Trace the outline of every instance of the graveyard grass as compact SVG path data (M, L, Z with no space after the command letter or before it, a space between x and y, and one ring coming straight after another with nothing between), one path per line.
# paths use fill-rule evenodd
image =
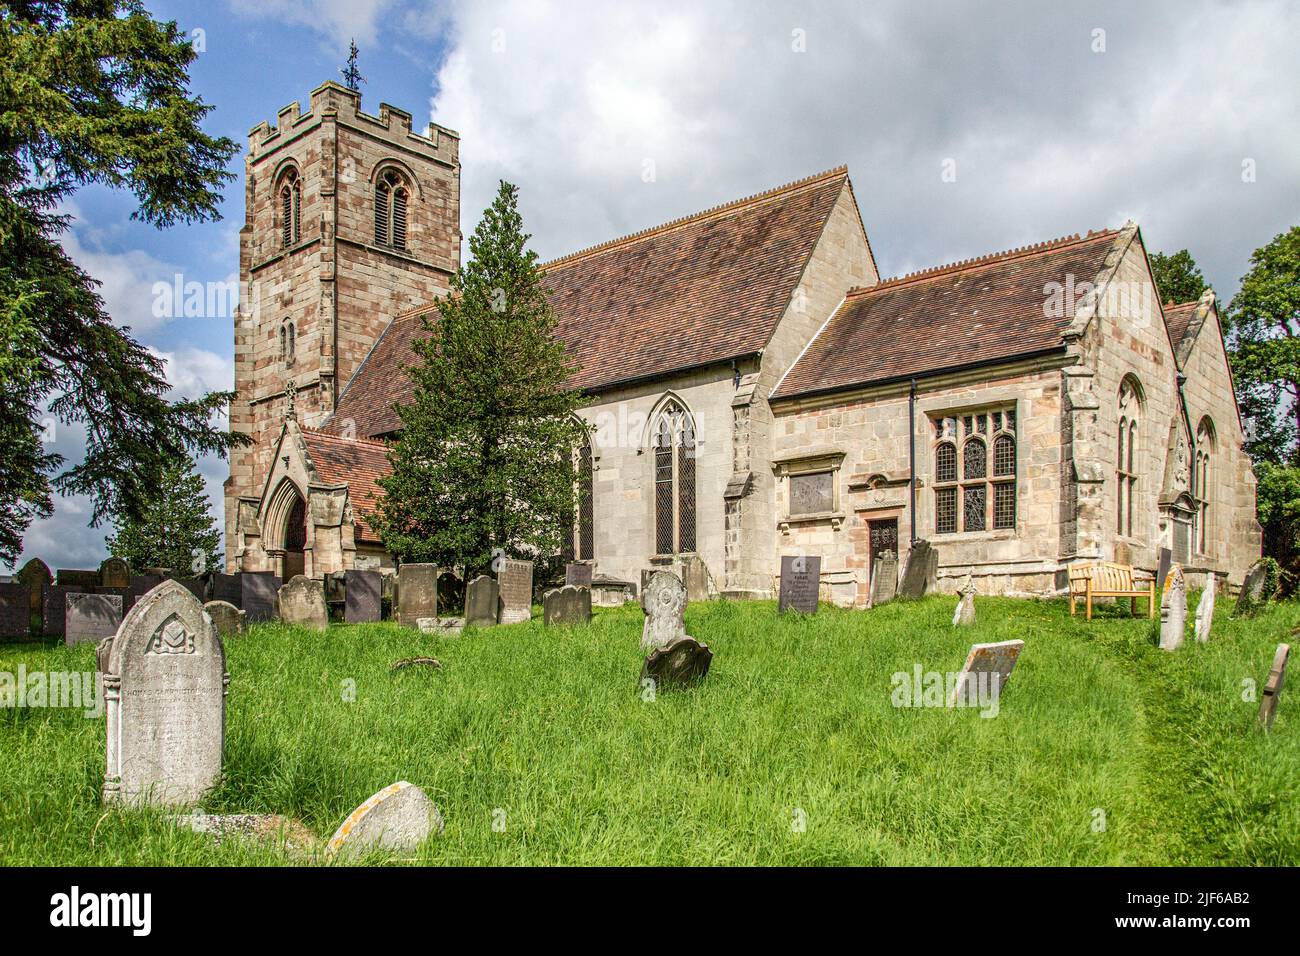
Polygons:
M952 628L953 597L864 611L823 608L813 618L777 614L774 603L693 603L686 612L687 631L715 650L713 669L701 685L644 702L638 692L640 608L599 610L590 627L544 629L540 620L434 640L392 624L332 627L327 635L270 623L226 642L230 682L224 783L203 805L209 811L278 813L297 818L325 840L356 804L400 778L423 787L446 817L446 831L409 860L370 856L371 863L475 864L1268 865L1300 863L1300 690L1284 690L1272 734L1257 728L1257 702L1242 701L1243 679L1252 678L1261 691L1276 644L1290 637L1300 612L1296 604L1271 605L1252 621L1235 621L1222 597L1210 644L1189 640L1177 654L1157 650L1153 623L1108 605L1091 624L1069 617L1063 603L980 598L974 628ZM151 865L281 864L322 861L234 840L222 843L173 827L162 812L108 810L100 805L104 724L72 710L0 710L0 862L6 864ZM972 709L895 709L890 676L899 671L960 669L970 643L1017 639L1028 642L993 720ZM93 647L0 646L0 671L94 669ZM389 671L397 658L432 653L444 667Z

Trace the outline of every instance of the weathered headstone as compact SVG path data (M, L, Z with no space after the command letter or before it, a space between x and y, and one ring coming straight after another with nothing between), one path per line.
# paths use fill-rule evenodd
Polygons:
M242 607L242 595L241 575L218 572L213 574L212 591L212 600L226 602L238 608Z
M423 842L433 834L442 832L444 824L441 814L422 789L405 781L399 781L373 795L354 810L340 826L327 845L327 852L346 858L359 857L370 851L381 850L389 853L408 854L415 852Z
M204 605L204 609L212 620L218 634L224 640L228 638L242 635L245 630L245 612L224 601L210 601Z
M466 622L467 626L488 627L497 624L499 611L499 590L497 581L484 573L476 577L468 584L466 595Z
M1233 617L1251 617L1257 612L1260 606L1268 602L1274 595L1264 592L1269 589L1270 565L1267 559L1261 559L1252 564L1245 577L1233 613Z
M436 564L418 563L407 563L400 566L398 573L398 622L404 626L415 628L420 618L437 618L437 590L438 568Z
M1160 548L1159 553L1156 580L1157 594L1163 594L1164 584L1168 574L1172 566L1172 550L1168 548Z
M523 560L503 559L498 576L499 593L501 602L500 620L502 624L520 623L529 620L531 616L533 577L533 562Z
M593 577L593 565L586 563L567 563L565 571L565 585L569 586L590 588Z
M642 568L640 574L640 593L643 595L648 588L651 580L656 570L652 568L650 569Z
M116 635L98 648L105 662L103 682L107 717L107 768L102 796L106 803L184 805L196 802L219 781L224 740L225 699L228 684L223 645L212 621L192 594L177 582L167 581L150 591L127 615Z
M948 702L949 706L969 705L981 697L981 690L995 697L1000 696L1025 645L1023 639L972 645L962 669L959 674Z
M1217 576L1211 572L1206 575L1206 582L1196 609L1194 633L1197 642L1205 642L1209 640L1214 616Z
M114 588L130 588L130 569L128 564L124 559L117 557L109 557L102 562L99 569L99 585Z
M684 586L675 575L667 571L656 571L651 575L648 586L642 592L641 600L645 617L641 642L641 648L648 651L665 647L687 636L684 624L684 614L687 602Z
M897 555L891 550L886 550L877 556L873 562L870 589L870 597L872 606L879 606L893 600L896 595L898 579L898 564Z
M453 615L463 610L464 602L464 580L455 570L441 570L437 579L437 604L440 615Z
M284 623L322 630L328 629L328 612L325 597L323 581L298 574L278 589L278 616Z
M1186 596L1186 584L1181 565L1174 564L1166 579L1161 606L1160 648L1167 650L1175 650L1181 646L1184 641L1187 609Z
M249 624L275 619L277 611L277 597L281 582L280 578L272 572L244 572L239 575L241 592L241 598L237 606L246 612L246 619Z
M1290 648L1288 644L1278 644L1260 702L1259 719L1266 731L1270 729L1275 718L1279 697L1284 685L1287 663L1289 658Z
M16 575L16 580L28 588L32 621L38 625L43 619L44 598L46 590L53 584L53 577L47 565L37 557L26 562Z
M543 621L546 626L583 624L591 621L591 592L589 588L567 585L562 588L547 591L543 597Z
M30 592L26 584L20 582L0 584L0 640L22 639L29 636L31 627L31 605Z
M779 611L794 610L808 614L817 612L820 583L821 556L786 555L781 557L781 569L779 599Z
M115 633L123 619L123 601L119 595L80 593L66 593L65 644L70 646L86 642L98 642Z
M909 553L898 595L902 599L917 599L934 590L937 583L938 557L937 551L927 540L918 540L913 544Z
M436 637L459 637L463 631L466 620L462 617L445 617L425 618L416 619L416 628L423 634Z
M42 632L44 636L62 638L66 637L66 596L71 593L86 593L85 589L79 586L56 585L46 589L42 612Z
M356 623L377 622L382 619L382 576L379 571L350 569L345 572L345 621L350 624Z
M654 689L674 685L685 686L703 678L708 672L713 655L707 646L690 637L682 637L665 646L652 650L644 662L640 677L640 686L645 690L647 680L652 681Z
M208 580L203 577L187 577L177 579L179 583L187 589L201 604L207 601L209 597Z
M91 590L101 584L99 572L89 570L59 569L56 573L56 584L71 587L78 587L84 590Z
M682 578L686 593L688 602L707 600L710 594L710 577L708 567L704 560L696 554L682 558Z
M130 576L130 592L132 605L151 590L163 582L167 578L157 574L139 574Z
M971 626L976 622L975 600L977 590L969 574L959 593L959 599L953 618L953 626Z

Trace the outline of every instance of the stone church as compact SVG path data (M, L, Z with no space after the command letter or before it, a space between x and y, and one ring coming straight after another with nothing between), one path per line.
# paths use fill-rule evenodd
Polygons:
M913 540L927 539L938 549L940 585L951 590L969 572L984 593L1046 594L1061 590L1070 563L1108 559L1152 570L1165 547L1193 574L1216 573L1237 581L1261 549L1254 490L1214 296L1178 305L1158 302L1140 230L1130 223L881 280L846 168L839 168L567 255L543 265L561 336L575 361L588 439L574 454L578 508L570 551L601 578L637 582L644 567L691 565L714 594L772 597L783 554L821 554L822 595L842 605L865 604L873 564L886 549L905 559ZM377 117L361 111L360 94L329 82L250 133L239 271L248 294L235 323L236 391L230 424L253 442L233 455L225 495L228 569L313 574L393 564L370 526L407 382L412 343L461 260L458 134L435 125L416 134L410 114L383 104Z

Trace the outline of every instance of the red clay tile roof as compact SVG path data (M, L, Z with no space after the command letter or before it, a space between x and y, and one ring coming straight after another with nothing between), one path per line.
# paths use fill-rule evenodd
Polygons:
M1189 325L1195 316L1199 301L1195 301L1174 305L1163 305L1163 313L1166 326L1173 346L1176 351L1187 333Z
M1063 347L1062 336L1073 320L1073 309L1065 308L1060 316L1048 315L1046 285L1073 275L1075 284L1094 281L1119 231L1102 231L1082 237L1073 236L921 271L850 292L845 300L779 384L773 399L861 386Z
M787 306L832 209L849 179L844 167L571 254L542 265L558 321L557 331L578 367L572 385L588 390L754 354L764 348ZM390 406L405 399L409 385L400 370L414 361L410 346L422 329L418 311L395 317L341 395L331 428L351 418L359 435L372 436L394 431L400 424Z
M383 492L376 480L392 472L387 456L387 446L382 442L349 439L319 431L303 428L302 433L310 459L321 481L327 484L347 484L349 491L349 501L353 512L355 535L360 540L379 541L366 518L374 509Z

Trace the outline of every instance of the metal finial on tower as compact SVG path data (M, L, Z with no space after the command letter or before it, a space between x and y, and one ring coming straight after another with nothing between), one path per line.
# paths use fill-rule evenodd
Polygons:
M358 71L358 59L359 51L354 38L350 44L350 51L346 67L340 71L348 89L358 91L361 83L365 82L364 76Z

